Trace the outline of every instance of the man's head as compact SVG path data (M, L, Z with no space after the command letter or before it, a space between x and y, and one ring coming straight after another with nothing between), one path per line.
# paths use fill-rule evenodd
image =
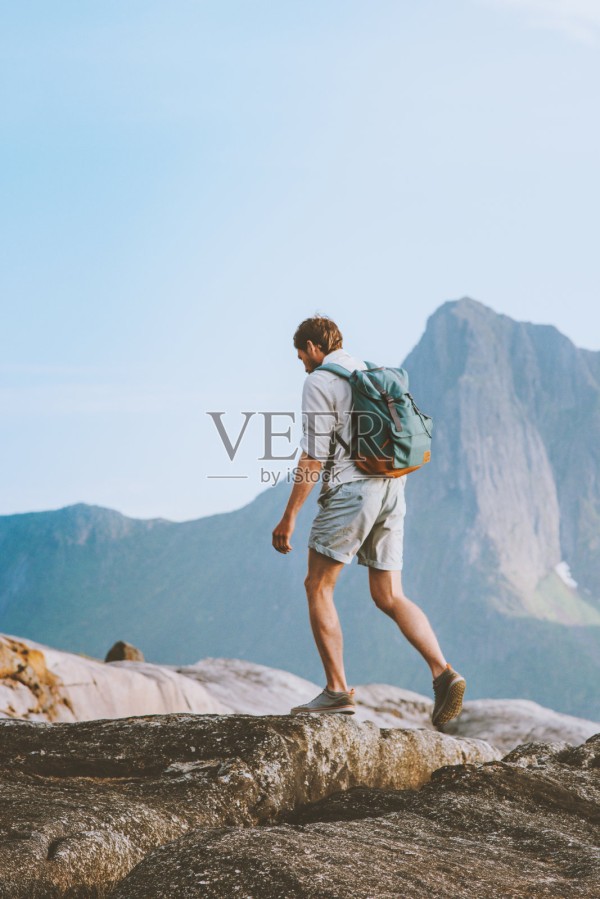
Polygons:
M322 316L315 316L303 321L296 330L293 341L298 357L303 363L306 371L310 373L321 364L326 355L342 347L342 335L337 325L329 318Z

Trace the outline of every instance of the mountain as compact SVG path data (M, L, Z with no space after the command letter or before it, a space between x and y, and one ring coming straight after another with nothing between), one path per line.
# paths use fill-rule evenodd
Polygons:
M525 615L572 624L599 624L600 578L600 354L579 350L554 328L514 322L473 301L465 300L441 307L430 319L425 335L405 362L420 400L436 421L436 454L431 477L411 479L412 501L421 513L428 505L435 511L427 525L436 529L436 545L446 544L448 524L457 520L464 545L459 553L462 582L474 573L493 576L496 605L508 614ZM573 588L567 567L579 585L578 594Z
M600 573L600 354L578 349L554 328L515 322L468 298L442 305L429 320L423 338L405 361L416 400L435 422L432 462L408 478L404 589L429 615L448 659L468 677L468 697L519 697L587 718L599 717ZM237 657L288 670L321 683L322 673L308 623L303 587L307 536L317 496L311 496L300 516L291 554L279 557L270 547L270 534L283 509L289 487L281 485L267 490L241 510L182 523L133 520L107 509L81 504L54 511L0 517L0 629L66 649L101 656L118 636L135 643L153 663L187 664L207 655ZM345 636L347 673L352 682L386 682L429 694L431 674L420 658L369 599L364 569L354 564L343 571L336 596Z

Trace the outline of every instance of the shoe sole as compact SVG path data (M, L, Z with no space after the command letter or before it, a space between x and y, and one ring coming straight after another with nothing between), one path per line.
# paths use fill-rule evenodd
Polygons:
M462 679L454 682L450 687L444 703L436 717L432 722L436 726L443 725L458 716L462 709L463 698L466 688L466 681Z
M290 713L295 715L308 713L309 714L323 714L334 713L353 714L355 713L355 709L351 707L339 707L341 708L319 709L292 709Z

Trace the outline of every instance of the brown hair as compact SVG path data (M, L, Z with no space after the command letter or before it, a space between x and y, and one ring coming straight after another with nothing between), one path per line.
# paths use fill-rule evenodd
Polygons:
M294 347L305 351L309 339L326 354L341 348L343 339L340 330L333 320L325 316L316 315L303 321L296 329L293 339Z

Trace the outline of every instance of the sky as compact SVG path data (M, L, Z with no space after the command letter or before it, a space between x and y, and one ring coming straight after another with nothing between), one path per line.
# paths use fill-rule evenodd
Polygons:
M338 0L219 0L30 2L0 4L0 105L4 135L0 144L0 515L54 509L79 502L109 507L133 517L187 520L240 507L266 488L265 473L288 470L294 462L264 463L264 412L286 411L296 416L273 419L273 430L292 430L273 444L280 455L293 450L300 435L300 395L305 374L291 344L299 321L319 311L336 319L351 353L383 364L398 365L422 336L428 317L445 301L468 295L515 319L554 324L580 347L600 350L600 262L598 234L600 133L600 2L594 0ZM253 411L234 460L230 461L209 412L218 412L234 443L247 413Z

